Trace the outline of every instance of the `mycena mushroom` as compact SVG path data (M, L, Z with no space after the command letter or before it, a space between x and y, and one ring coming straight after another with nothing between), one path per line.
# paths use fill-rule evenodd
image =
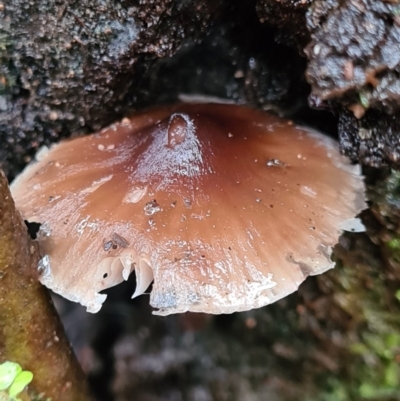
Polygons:
M219 314L252 309L272 303L295 291L308 275L320 274L333 267L331 252L342 230L364 207L364 188L359 166L353 166L339 152L335 141L321 134L266 113L241 106L218 104L180 104L153 109L127 118L95 134L60 143L44 153L17 178L12 187L16 203L25 219L41 223L39 238L43 256L40 266L42 283L67 298L85 305L90 312L98 311L107 296L100 292L125 280L135 271L137 279L136 295L143 293L153 280L150 303L161 315L189 311Z

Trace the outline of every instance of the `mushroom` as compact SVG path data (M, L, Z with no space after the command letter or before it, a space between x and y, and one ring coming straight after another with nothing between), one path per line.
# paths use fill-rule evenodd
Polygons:
M136 273L137 287L133 297L142 294L153 281L150 302L160 316L188 311L218 314L258 308L276 301L295 291L307 276L323 273L335 265L329 256L343 229L359 225L353 218L364 208L364 189L359 166L354 166L338 152L336 141L315 131L300 127L270 114L240 106L221 104L180 104L152 109L123 120L95 134L63 142L40 154L37 162L27 167L11 186L17 206L26 220L42 223L38 236L43 254L40 266L42 283L62 296L86 306L89 312L97 312L106 298L101 291L127 280L132 271Z

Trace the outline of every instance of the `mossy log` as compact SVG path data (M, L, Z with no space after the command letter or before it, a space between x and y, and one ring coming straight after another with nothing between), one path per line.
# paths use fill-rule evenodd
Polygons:
M62 401L87 401L91 399L89 395L84 376L65 335L64 331L47 290L39 284L37 268L39 258L36 245L30 239L26 226L15 208L4 174L0 170L0 363L7 361L19 363L24 369L32 372L34 376L32 382L29 386L29 396L31 400L41 395L47 399Z

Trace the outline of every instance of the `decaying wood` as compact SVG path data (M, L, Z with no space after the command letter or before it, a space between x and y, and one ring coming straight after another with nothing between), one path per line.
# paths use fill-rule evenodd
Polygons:
M33 380L29 387L29 394L32 400L35 395L43 394L45 398L60 401L87 401L91 399L89 395L84 376L70 346L48 292L39 282L37 268L39 257L36 245L29 237L26 226L15 208L4 174L0 170L0 363L8 360L19 363L24 369L32 372L34 376Z

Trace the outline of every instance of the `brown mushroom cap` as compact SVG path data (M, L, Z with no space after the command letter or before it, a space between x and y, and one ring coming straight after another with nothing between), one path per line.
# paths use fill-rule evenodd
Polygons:
M240 106L213 104L179 104L159 108L125 119L96 134L64 142L51 148L38 162L28 167L13 184L12 189L17 205L25 219L42 223L40 238L43 253L41 281L55 292L84 305L92 312L98 311L107 296L98 292L124 281L134 269L138 283L135 295L143 293L154 278L150 302L161 315L189 311L212 313L230 313L264 306L294 292L307 276L321 273L332 267L331 250L341 232L341 224L352 218L364 208L364 189L358 166L353 166L338 152L336 142L323 135L268 114Z

